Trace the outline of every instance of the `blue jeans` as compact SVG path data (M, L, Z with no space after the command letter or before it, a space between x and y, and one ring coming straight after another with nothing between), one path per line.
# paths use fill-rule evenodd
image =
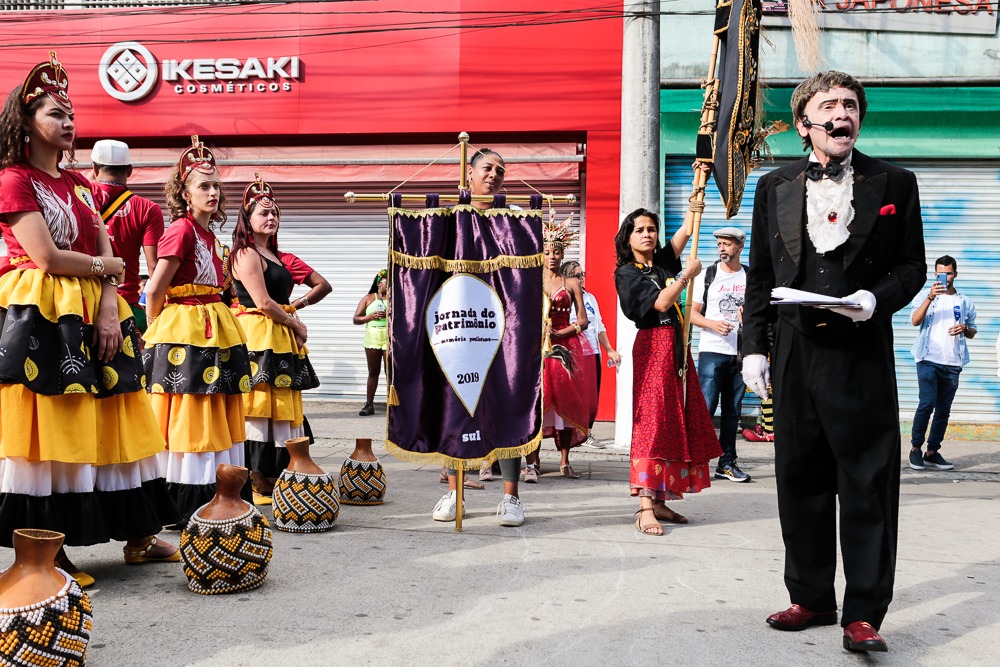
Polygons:
M919 449L923 444L928 422L933 414L927 445L928 452L939 451L948 423L951 406L959 384L959 376L962 370L961 366L944 365L928 361L920 361L916 363L919 393L918 406L914 415L911 436L911 446Z
M699 352L698 371L700 384L707 403L710 415L714 415L721 398L720 443L723 453L718 462L719 467L734 463L737 459L736 446L736 434L738 429L742 403L746 388L736 356L709 352Z

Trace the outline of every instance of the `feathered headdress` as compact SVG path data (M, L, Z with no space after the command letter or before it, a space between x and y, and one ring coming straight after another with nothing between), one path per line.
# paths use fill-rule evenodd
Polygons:
M573 217L572 213L562 222L557 222L555 209L550 209L550 219L543 224L543 240L546 245L555 246L567 247L578 240L579 236L578 232L572 228L572 223Z

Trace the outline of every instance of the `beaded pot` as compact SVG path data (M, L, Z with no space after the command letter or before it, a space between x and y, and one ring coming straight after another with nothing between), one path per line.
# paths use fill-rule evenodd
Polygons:
M190 590L200 594L213 595L251 590L261 585L266 577L272 553L272 534L268 522L256 508L240 498L239 493L249 474L246 468L224 464L220 464L217 471L217 492L213 500L196 511L182 534L179 547Z
M383 504L387 487L384 469L372 452L372 439L356 439L356 446L354 451L343 464L341 469L339 489L341 503L353 505L378 505Z
M46 530L23 529L14 531L13 541L15 560L11 568L0 574L0 664L21 666L72 667L84 665L93 625L92 610L89 598L72 576L55 566L54 559L64 539L63 534Z
M309 437L286 440L285 444L290 456L289 464L276 481L272 495L274 524L277 529L289 532L323 532L334 528L340 509L335 475L325 473L309 456Z

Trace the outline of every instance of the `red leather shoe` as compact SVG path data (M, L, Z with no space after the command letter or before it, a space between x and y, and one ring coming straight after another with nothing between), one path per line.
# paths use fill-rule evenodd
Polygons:
M888 652L887 644L873 627L869 623L862 621L857 621L847 625L844 629L843 645L846 650L857 652Z
M774 434L766 432L760 424L757 424L753 429L747 428L742 431L743 436L747 441L754 442L774 442Z
M767 624L776 629L786 631L801 631L813 626L833 625L837 623L838 619L836 610L827 612L812 612L794 603L786 610L773 614L766 619Z

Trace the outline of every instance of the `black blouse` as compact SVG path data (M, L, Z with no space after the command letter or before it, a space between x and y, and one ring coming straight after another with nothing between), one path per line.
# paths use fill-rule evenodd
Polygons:
M675 277L681 270L681 261L674 255L672 247L668 246L654 255L653 266L641 268L634 263L622 265L615 271L615 283L623 313L641 329L649 329L661 326L679 326L679 320L676 309L672 308L665 312L657 312L653 306L660 292L666 285L668 280Z
M266 267L263 274L265 284L269 298L282 305L288 305L290 295L294 286L294 282L291 273L283 264L275 262L261 255L265 262ZM247 308L253 308L257 307L249 293L242 282L234 279L235 290L240 304Z

